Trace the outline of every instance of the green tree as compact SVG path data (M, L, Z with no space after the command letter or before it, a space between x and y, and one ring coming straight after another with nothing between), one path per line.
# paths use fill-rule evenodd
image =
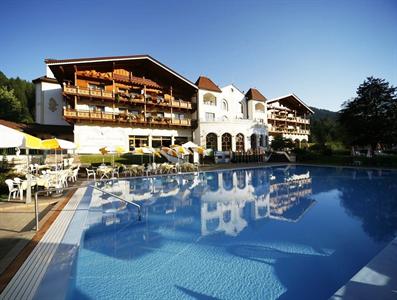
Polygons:
M281 136L282 135L279 135L275 136L271 143L271 148L276 151L295 148L294 147L294 144L292 140L291 139L287 139Z
M350 145L362 145L360 146L371 145L373 150L378 143L383 144L391 144L397 142L397 97L396 93L397 89L383 79L369 77L357 88L357 97L344 103L340 115L340 121L345 130Z
M12 90L15 97L19 103L20 109L18 115L9 115L6 120L24 122L28 123L33 122L34 117L35 99L35 89L33 83L19 78L8 78L0 71L0 87L2 87L9 91Z
M0 118L2 119L20 121L21 104L15 96L13 90L10 90L10 91L5 88L0 86Z

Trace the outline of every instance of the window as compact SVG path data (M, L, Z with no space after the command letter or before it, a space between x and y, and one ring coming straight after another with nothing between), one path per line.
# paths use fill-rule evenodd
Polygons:
M264 147L265 146L265 142L264 135L260 135L259 138L259 146Z
M233 184L233 172L224 172L223 174L222 172L222 176L223 188L227 191L228 191L232 190L234 185Z
M244 151L245 146L244 141L244 135L240 133L236 135L236 151Z
M222 101L222 109L226 111L228 111L228 103L224 98Z
M188 137L178 136L179 137L175 137L174 142L175 144L180 145L184 144L184 143L188 142Z
M180 113L174 113L174 118L178 120L184 120L185 119L185 115Z
M147 146L148 144L148 136L129 136L129 148L131 152L132 150L133 152L134 148Z
M171 144L171 137L163 136L153 136L152 139L152 148L154 148L169 147Z
M222 139L222 151L230 151L231 149L231 143L232 145L231 141L232 139L230 134L228 133L224 133L222 136L221 141Z
M88 86L89 89L96 90L105 90L105 86L103 84L99 84L89 83Z
M215 119L215 113L211 113L207 112L205 114L205 120L208 121L214 121Z
M252 149L256 149L257 147L257 138L256 134L252 134L251 137L251 147Z
M217 135L214 133L208 133L206 137L206 148L209 149L213 149L211 150L216 151L218 150L217 143Z
M214 106L216 106L216 98L213 94L209 93L205 93L207 94L204 94L203 98L204 104Z
M244 110L243 103L241 102L239 102L241 109L241 113L244 114Z

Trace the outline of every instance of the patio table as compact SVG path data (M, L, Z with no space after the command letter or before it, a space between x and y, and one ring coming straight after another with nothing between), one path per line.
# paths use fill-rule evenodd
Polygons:
M98 176L102 176L99 178L102 179L106 177L107 178L109 178L109 174L111 177L112 171L113 173L113 168L108 166L99 166L96 171L98 175Z

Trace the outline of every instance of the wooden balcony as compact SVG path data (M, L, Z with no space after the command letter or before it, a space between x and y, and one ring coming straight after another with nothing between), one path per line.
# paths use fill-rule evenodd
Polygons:
M104 98L109 99L114 99L114 97L113 92L96 89L91 89L73 86L64 86L63 91L66 94L76 95L86 97Z
M269 133L278 134L283 134L300 135L310 135L310 130L296 129L291 129L270 127L269 129Z
M181 100L172 100L171 103L172 107L177 108L192 109L192 103L187 101Z
M299 117L280 116L280 115L279 115L272 114L268 115L268 120L271 121L277 121L288 122L304 124L309 124L310 122L310 120L305 118Z
M143 115L136 115L121 113L113 113L98 111L88 111L76 110L68 108L64 108L63 116L66 120L71 121L87 121L106 122L121 123L127 126L130 124L136 124L144 126L174 126L191 127L191 119L182 119L160 118L159 117L153 118L147 118L145 119Z
M121 92L113 93L113 92L95 89L89 89L80 87L72 86L64 86L63 90L64 94L80 96L90 98L98 98L112 100L116 102L124 103L139 104L144 104L164 107L184 109L190 110L193 108L191 102L183 100L165 99L159 100L155 98L144 98L144 95L129 93Z

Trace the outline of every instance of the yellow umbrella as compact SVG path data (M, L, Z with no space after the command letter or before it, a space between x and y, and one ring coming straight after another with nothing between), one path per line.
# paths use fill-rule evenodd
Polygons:
M42 149L42 140L38 138L28 134L24 133L23 134L25 137L25 148L30 149Z
M122 154L124 152L124 148L120 146L116 146L115 151L117 152L115 153Z
M60 139L54 138L50 139L47 139L42 141L42 148L45 149L65 149L69 150L76 149L76 145L72 142Z
M105 148L107 147L103 147L98 150L100 151L102 155L105 155L110 152Z
M142 148L135 148L132 152L133 154L142 155L144 154L144 152Z
M185 155L190 154L190 151L184 147L180 146L173 148L178 154Z
M205 151L205 148L200 146L196 148L196 150L199 154L204 155Z

